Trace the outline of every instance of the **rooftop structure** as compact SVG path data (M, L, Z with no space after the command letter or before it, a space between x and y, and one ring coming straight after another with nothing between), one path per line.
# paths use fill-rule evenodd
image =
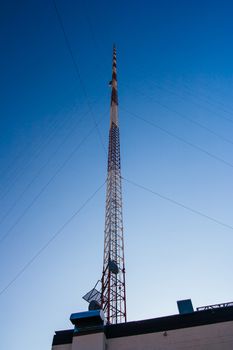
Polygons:
M53 339L53 343L52 350L120 350L149 350L153 349L166 350L221 350L233 350L233 306L227 307L223 307L168 316L139 321L129 322L118 324L105 324L102 314L100 310L71 315L71 320L75 327L71 330L57 331Z

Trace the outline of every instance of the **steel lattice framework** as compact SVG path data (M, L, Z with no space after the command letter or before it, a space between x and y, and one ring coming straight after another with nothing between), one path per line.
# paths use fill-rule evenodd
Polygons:
M118 121L118 103L117 84L116 61L116 49L114 46L113 51L112 82L110 82L112 90L111 97L111 104L110 123L108 156L107 179L106 208L105 221L104 254L103 265L101 299L101 306L105 314L108 323L114 324L119 323L126 322L126 298L125 275L124 250L123 222L122 217L122 198L121 175L120 144L120 139Z

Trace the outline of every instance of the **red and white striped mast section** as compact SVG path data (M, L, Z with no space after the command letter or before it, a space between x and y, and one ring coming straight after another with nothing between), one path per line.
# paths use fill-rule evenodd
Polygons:
M124 249L123 223L122 214L122 197L121 174L120 147L120 140L118 118L118 103L117 80L116 49L114 45L113 50L112 79L111 83L111 100L110 123L109 137L108 156L107 179L106 206L105 221L104 254L103 265L101 299L101 305L108 323L114 324L126 322L126 297L125 274Z

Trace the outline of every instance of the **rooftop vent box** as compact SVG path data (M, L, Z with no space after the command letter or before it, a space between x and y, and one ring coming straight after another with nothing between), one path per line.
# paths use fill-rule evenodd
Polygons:
M191 299L187 299L185 300L181 300L177 301L178 311L179 309L179 314L186 314L194 312L194 311Z
M104 327L105 323L105 321L104 314L102 310L90 310L90 311L71 314L70 319L70 320L75 327L74 332L75 333L86 333L102 331Z

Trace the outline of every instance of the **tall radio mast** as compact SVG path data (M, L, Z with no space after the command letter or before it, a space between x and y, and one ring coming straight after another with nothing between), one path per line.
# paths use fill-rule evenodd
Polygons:
M120 147L120 140L118 118L118 102L117 81L116 48L114 45L113 50L112 79L110 83L111 87L111 99L110 120L109 139L108 154L107 177L106 207L105 218L104 254L102 275L101 306L109 323L114 324L126 322L126 297L125 274L124 249L123 223L122 214L122 197L121 174Z
M122 215L122 200L121 177L120 146L120 141L118 119L118 104L117 81L116 58L116 49L114 45L113 50L112 79L110 83L111 89L110 125L109 134L108 159L107 170L107 183L106 202L105 223L104 246L103 271L101 280L97 282L94 288L83 297L89 304L89 310L102 309L104 312L107 323L114 324L126 322L126 298L125 275L124 250L123 222ZM101 282L101 290L100 292L95 288Z

